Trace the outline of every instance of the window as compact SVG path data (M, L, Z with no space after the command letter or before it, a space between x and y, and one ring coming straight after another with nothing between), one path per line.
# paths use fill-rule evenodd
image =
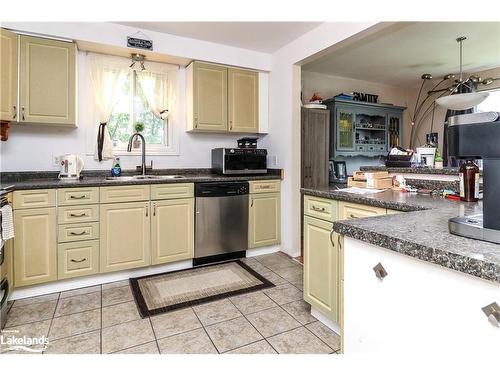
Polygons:
M477 111L480 112L486 112L491 111L500 112L500 89L496 89L498 90L493 90L489 91L489 96L481 103L477 106Z

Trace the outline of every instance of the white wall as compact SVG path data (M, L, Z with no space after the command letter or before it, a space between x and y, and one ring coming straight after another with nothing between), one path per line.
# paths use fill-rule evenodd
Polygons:
M53 157L67 153L76 153L84 156L86 169L110 169L112 161L97 162L89 152L93 148L94 128L94 114L88 109L92 107L92 94L85 64L85 54L80 52L78 58L78 128L65 129L60 127L37 125L12 124L8 142L2 142L1 149L0 171L59 170L52 162ZM182 37L146 31L148 35L154 40L155 52L201 60L262 70L269 70L271 66L271 55ZM178 97L180 110L175 129L179 140L179 156L148 156L147 163L152 159L155 168L210 168L210 150L215 147L232 147L236 145L236 141L241 135L190 134L185 132L186 124L184 87L185 80L181 79L181 89ZM136 29L120 25L105 23L3 23L2 27L28 32L118 46L123 46L127 36L136 33ZM140 155L120 155L123 168L133 168L140 163ZM184 77L184 69L181 69L181 76Z

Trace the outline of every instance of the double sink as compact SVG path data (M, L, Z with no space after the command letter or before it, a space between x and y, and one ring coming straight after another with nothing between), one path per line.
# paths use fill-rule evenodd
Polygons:
M135 175L133 176L126 176L112 177L110 176L106 177L106 180L121 181L145 180L165 180L178 179L185 178L185 176L179 175Z

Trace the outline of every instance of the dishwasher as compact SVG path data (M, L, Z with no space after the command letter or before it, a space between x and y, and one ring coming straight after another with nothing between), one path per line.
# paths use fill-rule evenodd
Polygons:
M193 265L198 265L244 257L248 246L248 200L249 186L248 182L216 182L214 183L196 183L195 188L195 244Z

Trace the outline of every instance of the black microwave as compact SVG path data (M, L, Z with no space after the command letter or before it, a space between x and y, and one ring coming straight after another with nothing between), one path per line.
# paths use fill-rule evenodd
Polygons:
M240 174L262 174L267 173L267 150L263 149L237 148L218 148L212 149L211 160L212 170L214 173L227 175L231 174L235 175Z

